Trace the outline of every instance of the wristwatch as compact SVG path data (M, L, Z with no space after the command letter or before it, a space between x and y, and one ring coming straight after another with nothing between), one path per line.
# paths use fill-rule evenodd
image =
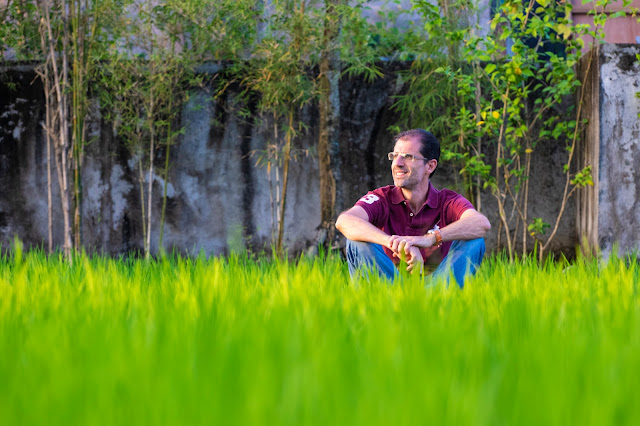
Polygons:
M427 231L428 234L433 234L435 237L436 243L435 241L435 246L438 247L442 246L443 243L440 230L438 229L432 229Z

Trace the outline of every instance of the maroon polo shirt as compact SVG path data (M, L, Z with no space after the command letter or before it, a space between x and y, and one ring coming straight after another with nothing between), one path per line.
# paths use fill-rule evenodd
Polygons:
M453 191L446 189L438 190L430 183L426 201L417 213L413 213L405 199L401 189L393 185L382 187L369 192L355 204L366 211L372 224L390 235L411 236L421 236L426 234L428 230L433 229L435 225L442 228L458 220L464 211L475 208L467 199ZM438 250L435 246L427 249L421 249L422 256L425 261ZM442 259L449 252L452 241L442 243L441 252ZM399 264L399 259L394 257L391 251L385 247L385 252L395 264Z

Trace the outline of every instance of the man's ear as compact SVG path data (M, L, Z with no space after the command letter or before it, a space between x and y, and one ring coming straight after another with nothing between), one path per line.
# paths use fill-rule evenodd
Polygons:
M430 176L433 173L437 167L438 162L437 161L436 159L432 159L427 162L427 170Z

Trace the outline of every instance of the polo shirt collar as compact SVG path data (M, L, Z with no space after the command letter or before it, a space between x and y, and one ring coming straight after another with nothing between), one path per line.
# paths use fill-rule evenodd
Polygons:
M390 192L390 195L389 200L390 200L392 204L400 204L404 202L405 200L404 196L400 188L396 186L393 186Z
M430 181L429 185L429 189L427 199L425 204L432 208L436 208L439 206L440 196L440 191L435 188Z
M430 181L429 188L426 202L424 203L431 208L437 208L439 204L440 195L440 191L435 188ZM392 204L399 204L404 203L405 199L400 187L394 186L390 194L389 198Z

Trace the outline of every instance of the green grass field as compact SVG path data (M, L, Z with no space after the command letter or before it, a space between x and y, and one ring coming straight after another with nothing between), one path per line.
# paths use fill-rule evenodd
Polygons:
M274 263L242 257L179 259L149 262L78 257L71 267L58 258L18 253L0 260L0 423L4 425L195 425L199 424L376 425L416 424L497 425L640 424L639 382L640 374L640 268L638 263L614 259L605 264L577 260L573 265L550 263L541 268L532 263L510 264L498 258L489 258L464 290L439 287L425 290L419 282L408 280L402 285L389 286L382 282L351 284L345 264L333 257Z

